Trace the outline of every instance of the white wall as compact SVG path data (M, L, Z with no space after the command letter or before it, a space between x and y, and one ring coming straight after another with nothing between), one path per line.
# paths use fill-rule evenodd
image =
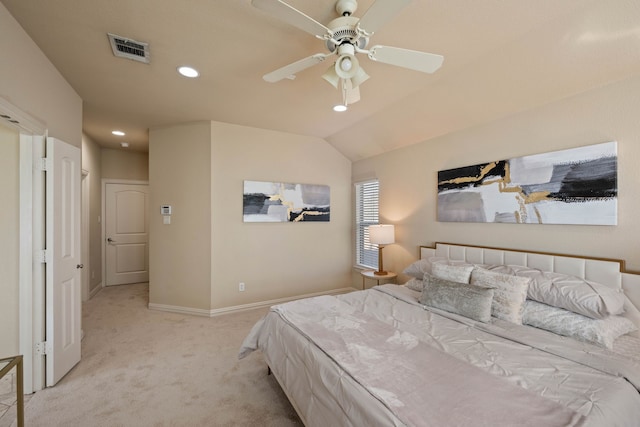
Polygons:
M640 199L637 195L640 182L640 169L637 165L640 154L640 77L634 77L532 110L463 131L425 141L419 144L353 163L353 177L376 175L380 181L380 206L381 220L396 223L397 244L385 248L385 267L399 272L418 256L418 245L441 241L625 259L629 269L640 270L640 251L638 243L640 228L636 213L640 211ZM613 140L618 141L618 226L600 226L449 223L436 221L437 171L491 161L588 145Z

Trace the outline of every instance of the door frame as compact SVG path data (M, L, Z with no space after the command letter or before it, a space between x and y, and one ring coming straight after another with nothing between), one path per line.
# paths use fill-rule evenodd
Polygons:
M81 218L82 240L81 244L82 248L82 261L83 267L81 284L82 282L82 299L83 303L89 300L90 296L90 257L89 255L90 251L89 247L90 243L90 232L89 228L90 220L90 172L82 168L81 189Z
M106 247L107 243L106 238L106 230L105 226L106 218L106 185L111 184L147 185L149 185L149 180L129 180L123 179L103 178L101 181L101 221L100 219L101 227L101 232L102 244L101 246L102 258L101 285L103 289L106 285Z
M45 135L29 135L20 132L20 222L19 309L19 350L23 357L23 390L26 395L45 388L45 358L36 356L35 350L37 343L44 341L46 335L45 330L45 263L35 263L34 255L45 248L45 193L44 172L36 169L35 164L45 156Z
M45 281L44 264L35 262L35 254L44 248L45 230L44 224L45 218L45 193L44 172L35 167L45 155L45 142L48 131L46 124L25 112L4 98L0 96L0 113L12 118L5 123L19 132L19 210L20 214L19 225L19 291L18 296L19 340L19 351L23 356L23 390L26 395L45 388L45 357L37 357L35 352L36 344L44 340L45 336L44 300L45 296Z

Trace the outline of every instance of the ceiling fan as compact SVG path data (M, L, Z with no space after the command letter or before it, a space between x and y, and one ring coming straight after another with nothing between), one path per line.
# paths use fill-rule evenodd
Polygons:
M364 54L371 60L427 73L432 73L439 69L444 59L441 55L394 47L376 45L367 49L370 37L388 21L392 19L399 11L411 2L411 0L376 0L360 19L352 15L357 8L357 0L337 0L335 8L339 16L325 26L281 0L252 0L253 6L278 18L324 41L329 53L318 53L297 61L264 75L263 80L273 83L286 78L294 79L296 74L323 61L333 54L338 55L335 63L329 67L322 77L336 88L341 90L344 109L360 99L359 86L370 77L359 64L356 54Z

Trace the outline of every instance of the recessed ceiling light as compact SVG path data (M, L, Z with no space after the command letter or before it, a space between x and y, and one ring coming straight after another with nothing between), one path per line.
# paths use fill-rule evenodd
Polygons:
M129 143L127 142L122 142L120 143L121 147L126 148L127 148L129 147Z
M126 134L123 132L118 130L114 130L113 132L112 130L112 134L118 136L123 136Z
M342 104L338 104L333 107L333 110L337 112L343 112L347 110L347 106Z
M178 72L182 75L186 77L193 78L195 78L199 76L199 72L193 68L192 67L184 66L180 66L182 67L178 67Z

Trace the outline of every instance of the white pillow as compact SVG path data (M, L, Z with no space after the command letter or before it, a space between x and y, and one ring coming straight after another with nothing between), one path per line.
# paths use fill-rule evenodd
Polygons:
M561 308L596 319L601 319L611 315L623 314L625 298L621 291L608 286L574 276L558 273L548 272L524 267L516 271L516 275L522 277L528 277L532 279L528 292L528 298L553 306Z
M582 315L596 319L604 318L610 315L618 315L624 312L625 297L621 290L574 276L552 272L546 272L528 267L513 265L488 265L482 267L491 271L531 278L532 280L528 290L528 298L549 305L566 309Z
M631 320L621 316L610 316L603 319L593 319L570 311L540 303L535 301L526 300L523 316L523 323L532 326L581 341L612 349L615 339L623 335L638 329Z
M411 264L403 270L403 274L422 280L425 273L431 273L433 263L442 262L447 263L448 258L444 257L434 257L436 256L423 259L421 259Z
M463 283L468 284L470 279L471 273L475 266L469 264L457 265L452 265L441 263L434 263L432 266L432 273L435 277L455 282Z
M492 316L507 321L518 324L522 324L523 311L528 289L531 279L529 278L498 273L480 268L475 268L472 272L470 282L471 284L481 286L494 288L494 296L492 306Z
M418 292L422 292L424 287L423 280L422 280L412 277L410 280L405 283L405 286L410 289Z

